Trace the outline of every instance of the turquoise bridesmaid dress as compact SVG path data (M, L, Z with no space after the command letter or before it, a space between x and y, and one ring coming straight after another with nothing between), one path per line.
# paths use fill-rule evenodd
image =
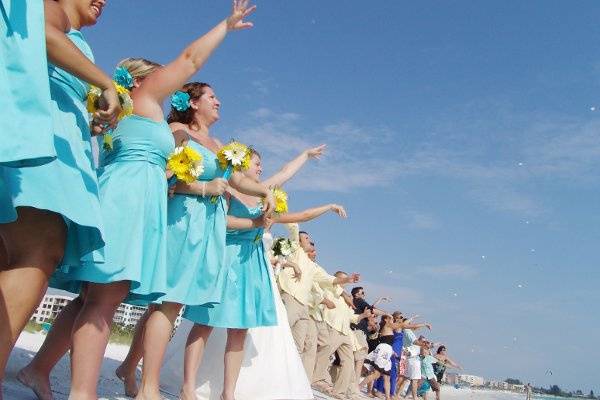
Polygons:
M62 215L67 226L67 243L62 263L66 265L79 265L82 260L89 259L92 251L101 248L104 244L102 237L103 230L98 195L98 186L96 172L93 168L88 117L85 102L88 90L88 84L56 66L50 64L48 70L50 85L53 140L57 155L56 159L45 164L37 166L14 168L0 168L0 172L4 182L4 187L14 206L27 206L45 210L49 210ZM93 60L93 56L90 48L79 31L71 30L66 35L88 58ZM5 221L6 213L1 213L0 222Z
M107 283L121 281L131 281L130 295L126 301L133 304L148 304L166 293L168 267L166 262L167 194L168 189L165 171L167 159L174 149L175 143L170 128L165 121L157 122L141 116L133 115L122 120L113 132L113 150L103 152L103 163L99 169L101 216L105 225L104 238L106 244L102 252L93 252L96 262L85 267L73 269L55 274L52 284L56 287L78 293L82 282Z
M211 196L201 196L177 194L168 202L167 257L169 272L167 280L167 294L159 300L166 302L172 302L188 305L196 305L221 302L226 275L225 270L226 204L221 195L215 205L209 201ZM204 173L197 179L201 181L209 181L222 176L224 172L219 166L216 155L202 145L191 140L187 143L203 156Z
M19 167L44 164L56 158L52 129L50 97L44 27L44 6L42 0L0 0L0 132L2 132L2 141L0 145L0 165Z
M227 328L253 328L263 326L277 326L277 316L270 276L262 239L263 228L244 230L228 230L226 238L226 266L227 276L224 295L221 303L204 306L187 307L183 316L187 319L200 324L214 327ZM236 217L253 219L261 216L262 212L260 207L249 208L238 200L232 197L230 203L228 214Z

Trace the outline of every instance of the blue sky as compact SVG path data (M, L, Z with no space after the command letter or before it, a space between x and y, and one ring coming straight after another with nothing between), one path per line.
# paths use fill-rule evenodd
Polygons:
M277 1L259 1L252 31L232 33L196 77L212 84L222 103L221 121L211 131L223 140L238 138L261 150L268 174L307 146L328 143L328 156L306 167L288 187L292 210L332 201L347 205L350 218L344 222L331 215L305 226L318 244L321 264L332 271L341 268L362 273L370 299L386 294L394 299L389 308L419 314L435 326L430 337L447 343L451 354L471 373L493 378L517 377L541 385L557 384L572 389L600 392L595 339L600 338L599 295L600 185L600 8L596 2L522 1L371 2ZM109 72L122 57L141 56L163 63L175 57L184 46L225 16L229 8L228 1L153 1L109 1L99 25L84 31L101 66Z

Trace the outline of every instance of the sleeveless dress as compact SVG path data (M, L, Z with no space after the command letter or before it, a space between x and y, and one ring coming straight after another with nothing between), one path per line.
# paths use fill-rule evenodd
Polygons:
M139 115L132 115L122 120L113 132L113 149L103 153L103 163L99 171L100 196L102 217L105 225L105 246L102 253L94 252L93 257L96 262L84 268L77 268L62 274L55 274L55 278L72 283L60 288L79 293L80 282L107 283L121 281L131 281L130 294L127 301L135 304L145 304L155 300L166 293L167 268L166 257L167 247L166 238L167 216L167 181L165 175L166 162L175 145L172 133L166 121L157 122Z
M289 326L286 310L279 293L272 267L269 270L270 284L274 298L278 324L274 326L252 328L248 330L244 348L244 356L238 380L236 385L235 398L239 400L303 400L314 399L313 393ZM202 399L219 400L223 387L223 352L226 342L226 330L222 328L215 328L210 339L210 345L205 348L203 360L197 374L197 387L195 391L196 397ZM183 377L183 361L188 334L193 325L191 321L184 319L169 344L161 371L161 391L178 397ZM263 236L263 245L265 249L271 248L274 238L266 231ZM269 385L264 385L265 371L269 371Z
M228 230L226 238L226 258L225 267L227 271L227 277L223 299L219 304L200 306L187 307L182 317L197 323L214 327L231 328L252 328L262 326L272 326L277 325L277 315L269 273L270 267L267 263L262 240L263 228L256 228L244 230ZM249 208L236 198L231 197L228 214L236 217L253 219L258 217L263 213L260 207Z
M390 394L393 395L395 394L397 378L398 378L398 367L397 367L399 360L394 354L391 360L392 360L392 364L390 372ZM394 352L399 355L403 354L402 353L403 341L403 331L398 332L394 331L393 337L392 348ZM381 376L375 383L374 387L378 392L384 393L384 384L383 379Z
M91 252L103 246L102 234L103 230L98 195L98 186L96 173L92 166L89 122L85 102L89 84L50 63L49 68L53 139L58 158L44 165L21 168L1 168L2 176L14 207L28 206L44 210L49 210L62 215L68 228L66 249L62 263L66 265L80 265L81 261L89 258ZM94 59L90 48L79 31L71 30L66 35L90 60ZM0 217L0 222L6 222L4 212Z
M226 277L225 268L226 204L221 195L215 204L210 202L210 196L203 196L176 194L168 201L167 250L167 264L169 272L167 279L167 293L158 301L163 302L172 302L187 305L196 305L221 302ZM224 171L220 168L216 155L208 149L200 144L190 140L188 144L202 155L204 170L198 180L207 182L223 175Z
M50 96L45 39L44 5L42 0L21 1L9 0L0 0L0 132L2 132L2 142L0 146L0 165L19 167L44 164L56 158L50 108Z

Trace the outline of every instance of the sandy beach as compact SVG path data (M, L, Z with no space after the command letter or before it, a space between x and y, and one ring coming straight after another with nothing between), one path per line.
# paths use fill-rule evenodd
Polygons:
M21 368L31 359L44 340L45 335L41 333L33 333L23 332L9 360L4 387L5 400L35 400L33 393L16 380L16 373ZM123 388L119 379L114 375L114 371L128 351L128 347L123 345L109 344L106 352L99 384L99 395L101 400L124 400L128 398L123 395ZM442 386L442 399L511 400L524 399L524 395L511 393L481 390L458 389L448 386ZM55 400L67 400L68 396L70 378L68 357L63 357L53 372L51 380ZM315 398L319 400L326 400L330 398L315 392ZM166 400L175 400L175 397L164 395ZM432 392L428 398L434 399Z

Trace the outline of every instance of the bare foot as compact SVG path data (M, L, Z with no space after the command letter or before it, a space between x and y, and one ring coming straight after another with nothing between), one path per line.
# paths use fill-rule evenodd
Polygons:
M18 372L17 376L17 380L22 384L27 387L31 389L39 400L53 400L53 397L50 384L49 376L37 373L34 369L29 366L26 366Z
M138 394L139 389L137 384L135 368L133 374L126 374L122 365L115 370L115 374L124 384L125 395L128 397L135 398Z
M179 400L196 400L196 396L194 391L182 387L180 394Z
M324 394L331 396L333 393L333 392L332 388L327 385L327 384L319 382L320 383L314 383L312 386L312 388Z
M145 393L143 390L138 392L138 395L134 398L137 400L163 400L163 398L160 394L159 392L151 393Z

